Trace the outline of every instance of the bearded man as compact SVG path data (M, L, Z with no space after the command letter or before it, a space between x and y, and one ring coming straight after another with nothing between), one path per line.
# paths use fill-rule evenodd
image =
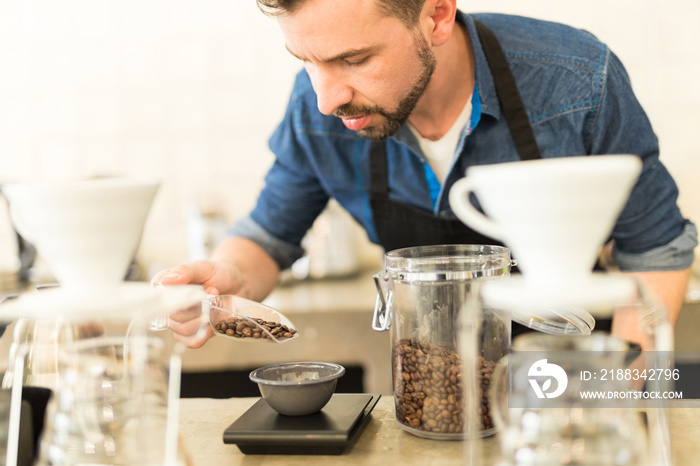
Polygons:
M452 0L257 0L261 10L277 20L285 38L287 50L304 65L294 84L286 114L269 142L276 159L253 211L230 228L229 234L209 261L188 262L160 272L153 279L164 284L200 283L211 293L231 293L262 301L277 283L279 271L290 266L303 252L299 242L330 199L335 198L367 232L369 239L387 249L433 244L498 244L456 220L447 201L450 187L470 166L540 158L611 154L635 154L643 160L643 171L611 234L610 249L620 269L641 275L665 304L673 322L680 310L698 236L694 225L683 217L677 205L678 187L659 160L659 146L649 121L633 93L625 68L607 46L589 33L565 25L509 15L462 13Z

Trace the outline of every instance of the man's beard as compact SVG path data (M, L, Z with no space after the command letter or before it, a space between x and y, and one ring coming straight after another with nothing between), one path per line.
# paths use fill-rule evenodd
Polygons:
M419 60L422 66L422 74L406 96L402 98L396 111L391 112L378 106L367 106L348 104L338 107L333 114L337 117L350 117L369 114L377 114L385 117L385 121L380 126L364 128L356 132L361 136L373 141L383 140L395 134L407 120L429 83L436 66L436 59L426 40L417 30L414 42Z

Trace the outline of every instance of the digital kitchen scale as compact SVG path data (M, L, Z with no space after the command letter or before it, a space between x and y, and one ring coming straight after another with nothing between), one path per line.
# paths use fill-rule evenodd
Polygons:
M303 416L290 416L280 415L270 407L264 399L260 399L224 431L223 441L227 444L236 444L242 453L275 455L280 454L321 455L339 455L349 450L357 439L369 420L369 415L382 395L366 394L334 394L328 403L319 413Z

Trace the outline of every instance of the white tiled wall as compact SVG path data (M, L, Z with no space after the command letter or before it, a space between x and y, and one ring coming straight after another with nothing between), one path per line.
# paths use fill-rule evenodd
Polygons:
M251 209L272 157L265 141L281 117L298 63L287 54L275 21L262 15L251 0L15 0L0 3L0 182L20 178L115 174L155 176L163 182L150 216L139 257L148 267L167 265L186 259L185 216L192 205L217 208L230 221ZM588 29L610 44L628 68L635 88L661 139L663 159L681 186L681 204L685 214L700 221L700 157L700 140L697 136L700 121L700 28L700 0L592 0L585 2L554 0L493 0L489 2L457 0L463 10L514 13L565 22Z

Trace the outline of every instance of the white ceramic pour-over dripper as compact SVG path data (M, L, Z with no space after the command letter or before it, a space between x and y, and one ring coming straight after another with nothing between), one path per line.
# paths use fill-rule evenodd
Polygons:
M525 280L532 286L550 287L557 284L580 283L589 279L600 250L610 233L640 173L642 164L639 157L631 155L603 155L567 157L469 167L465 177L454 184L449 195L450 205L457 217L473 229L502 242L511 249ZM475 195L488 217L477 210L468 199L471 192Z
M40 255L49 265L53 273L65 290L87 290L114 286L122 282L138 246L149 209L159 186L157 181L114 178L78 181L64 181L12 184L5 186L3 190L9 201L11 216L18 231L35 246Z

